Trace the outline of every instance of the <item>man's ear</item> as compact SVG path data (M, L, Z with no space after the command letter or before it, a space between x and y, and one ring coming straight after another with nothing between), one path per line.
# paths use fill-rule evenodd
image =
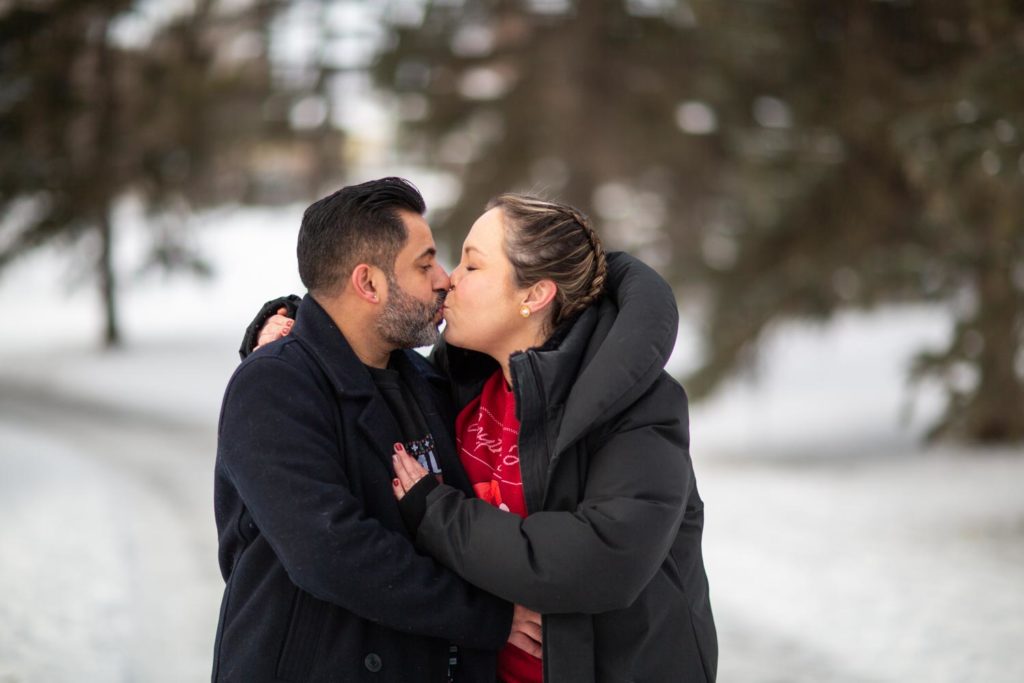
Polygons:
M551 279L545 279L537 282L528 289L523 304L529 307L531 313L536 314L542 312L551 304L557 293L557 286Z
M350 284L358 297L370 303L379 303L384 293L381 288L386 288L386 278L380 268L364 263L360 263L354 268L350 277Z

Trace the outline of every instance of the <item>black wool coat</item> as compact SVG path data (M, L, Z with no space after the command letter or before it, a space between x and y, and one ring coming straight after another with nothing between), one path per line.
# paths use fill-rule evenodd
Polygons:
M461 648L456 681L494 681L496 652L508 639L512 606L476 588L413 547L392 494L392 444L402 439L398 426L367 371L325 311L307 295L291 335L252 354L238 367L227 387L221 413L215 476L215 504L221 571L226 582L216 639L213 680L227 682L446 681L449 642ZM416 353L404 350L394 356L399 370L413 388L436 445L447 482L464 491L471 490L454 452L446 382Z
M417 545L478 586L543 614L543 658L546 683L622 681L701 683L716 680L717 641L701 547L704 507L698 492L689 452L687 401L683 388L663 371L677 333L678 313L671 289L653 270L625 254L609 255L609 293L543 347L512 355L511 370L520 428L519 455L528 516L523 520L449 486L439 486L427 495L427 507L417 532ZM468 403L498 366L488 357L453 347L437 347L433 360L450 375L459 407Z

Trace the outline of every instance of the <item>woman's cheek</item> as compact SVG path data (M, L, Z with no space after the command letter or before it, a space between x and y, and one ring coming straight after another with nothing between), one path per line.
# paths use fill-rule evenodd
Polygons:
M461 326L457 320L457 317L448 315L446 318L446 323L444 333L444 337L448 343L458 346L464 346L461 340Z

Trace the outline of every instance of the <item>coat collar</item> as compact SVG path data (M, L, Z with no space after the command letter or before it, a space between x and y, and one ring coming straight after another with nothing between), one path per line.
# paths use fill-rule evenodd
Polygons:
M366 367L355 353L341 331L320 304L308 293L299 306L295 324L290 337L300 342L315 358L325 374L340 401L353 401L363 406L357 422L367 441L373 444L376 455L387 464L390 472L393 443L403 440L400 427ZM448 380L431 367L424 358L414 351L403 349L392 352L391 364L408 384L433 437L446 481L466 490L471 488L459 465L451 435L452 416L445 405L438 405L448 394Z
M326 374L337 394L341 396L355 398L368 398L377 393L371 376L338 327L319 303L315 301L312 295L307 294L300 303L291 336L303 342L303 346L313 354Z

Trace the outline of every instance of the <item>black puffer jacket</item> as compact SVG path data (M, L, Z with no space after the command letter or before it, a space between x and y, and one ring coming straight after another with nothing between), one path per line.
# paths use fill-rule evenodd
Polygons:
M687 401L683 388L662 370L675 342L678 314L671 289L653 270L627 255L609 256L609 294L543 347L513 355L511 369L520 422L520 458L528 518L521 519L447 485L431 491L416 539L419 546L477 586L543 614L545 680L549 683L580 681L714 681L717 667L717 642L701 548L703 504L697 490L689 452ZM451 378L458 407L471 400L498 365L483 355L440 344L434 360Z

